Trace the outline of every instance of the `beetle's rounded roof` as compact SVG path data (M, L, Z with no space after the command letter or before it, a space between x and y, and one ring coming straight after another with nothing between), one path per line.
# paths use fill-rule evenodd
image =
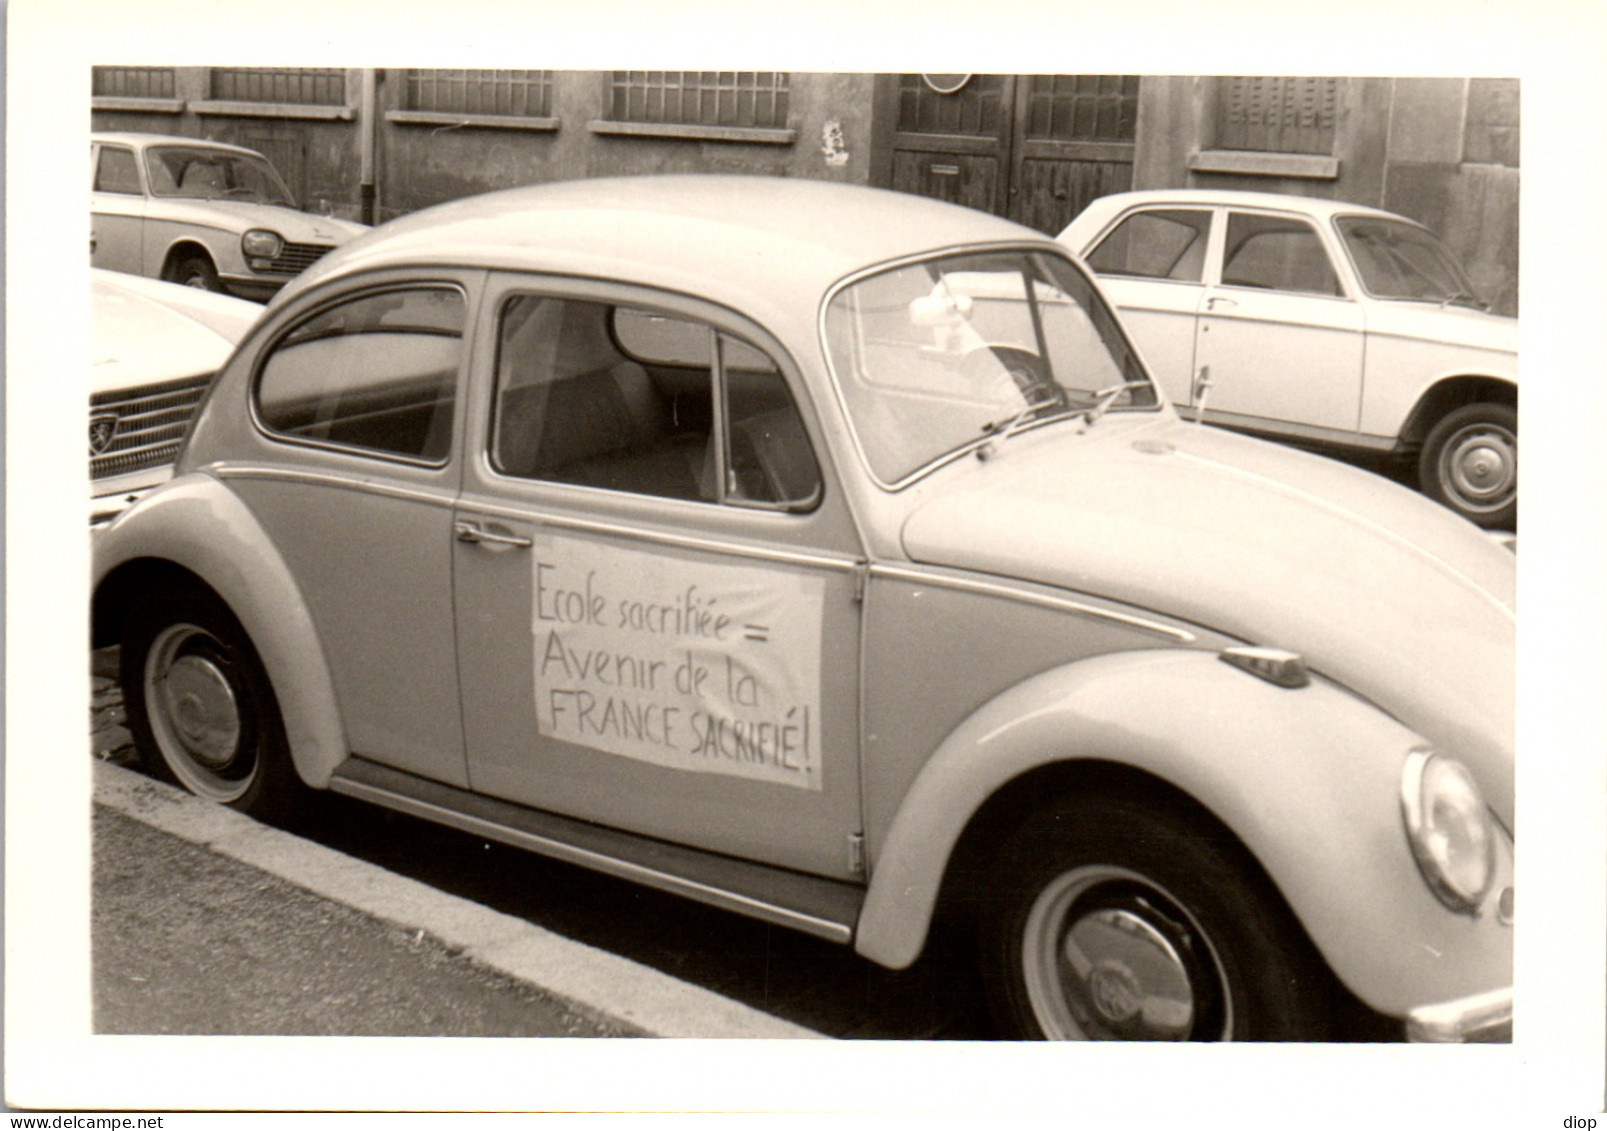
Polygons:
M997 217L959 206L890 191L809 180L764 177L673 175L571 181L496 192L437 206L391 222L329 254L288 289L284 298L320 281L369 270L413 266L468 266L628 280L729 301L734 295L763 301L810 290L816 297L833 282L865 266L954 245L1028 241L1055 248L1048 237Z

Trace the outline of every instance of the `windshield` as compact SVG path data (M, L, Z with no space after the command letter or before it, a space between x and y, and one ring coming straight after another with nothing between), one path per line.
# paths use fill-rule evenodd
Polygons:
M295 207L295 202L272 166L261 156L201 148L179 147L150 148L146 156L148 173L153 196L207 199L227 199Z
M1078 269L1059 256L1023 251L961 254L905 265L862 279L835 293L826 310L825 325L829 358L858 438L875 475L884 484L893 485L950 453L1034 423L1068 416L1106 403L1111 409L1158 406L1160 400L1107 308Z
M1339 218L1338 228L1365 289L1377 298L1460 303L1475 306L1484 306L1457 261L1431 232L1412 224L1394 220L1368 217Z

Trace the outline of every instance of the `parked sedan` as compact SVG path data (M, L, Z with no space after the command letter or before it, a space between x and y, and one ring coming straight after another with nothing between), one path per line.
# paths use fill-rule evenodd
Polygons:
M1112 195L1095 201L1058 237L1096 271L1170 400L1208 422L1297 443L1352 451L1413 456L1423 491L1483 527L1511 530L1517 519L1517 320L1489 313L1454 257L1428 229L1403 217L1370 208L1303 197L1220 191L1156 191Z
M91 522L103 522L153 486L166 480L189 423L214 375L262 310L257 304L120 273L91 269L91 326L92 360L89 426L90 477L93 491Z
M1514 556L1423 496L1318 457L1180 421L1157 390L1091 277L1061 245L1010 222L934 201L814 181L671 176L554 184L456 202L394 222L333 254L279 294L220 375L168 483L97 532L94 555L94 640L120 644L129 724L146 766L223 805L272 816L327 788L837 941L892 969L914 962L938 922L969 925L1003 1032L1020 1037L1169 1040L1312 1039L1347 1034L1438 1040L1504 1039L1511 1025Z
M244 148L191 138L131 133L98 133L91 136L92 196L91 262L94 266L147 276L261 301L327 252L366 229L363 224L302 212L277 172L262 154Z

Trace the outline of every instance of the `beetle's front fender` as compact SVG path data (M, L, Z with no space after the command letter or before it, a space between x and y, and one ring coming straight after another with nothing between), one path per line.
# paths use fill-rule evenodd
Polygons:
M1396 1016L1417 1005L1511 985L1511 933L1488 906L1479 917L1453 914L1433 896L1417 869L1403 827L1399 782L1406 757L1424 741L1369 703L1320 678L1296 690L1276 687L1223 663L1211 652L1165 650L1102 656L1045 672L1002 693L962 723L930 758L905 797L877 852L855 949L886 966L905 967L920 952L951 853L967 825L991 795L1012 781L1054 764L1096 761L1126 765L1178 788L1220 820L1256 858L1342 982L1371 1008ZM1503 837L1497 892L1511 883L1511 850Z
M286 566L246 505L222 483L206 474L192 473L176 478L93 532L93 586L98 597L110 579L167 562L199 577L226 602L251 639L274 687L297 771L308 784L321 789L348 752L331 677L310 613Z

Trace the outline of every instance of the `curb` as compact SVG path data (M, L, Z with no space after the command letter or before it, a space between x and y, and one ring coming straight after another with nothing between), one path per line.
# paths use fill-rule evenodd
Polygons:
M93 775L94 801L158 830L259 869L320 896L385 921L424 932L476 962L598 1014L659 1037L769 1039L825 1036L621 957L559 936L529 923L331 850L111 763L96 762Z

